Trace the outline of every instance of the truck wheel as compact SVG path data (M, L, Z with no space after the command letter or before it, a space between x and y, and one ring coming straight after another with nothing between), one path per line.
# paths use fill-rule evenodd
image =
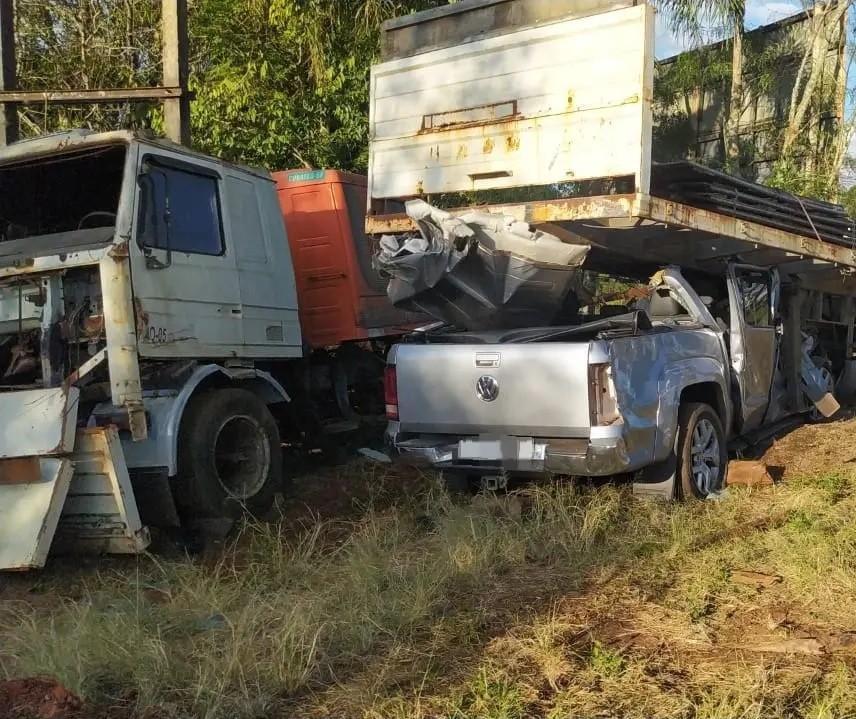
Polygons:
M677 473L679 497L701 499L721 490L723 486L727 463L727 450L724 430L719 416L709 405L701 403L688 403L680 406L678 419L677 466Z
M282 483L282 454L277 424L265 403L251 392L239 389L220 389L199 394L191 398L185 411L179 434L179 474L174 485L176 502L184 519L236 519L245 511L257 517L269 510Z

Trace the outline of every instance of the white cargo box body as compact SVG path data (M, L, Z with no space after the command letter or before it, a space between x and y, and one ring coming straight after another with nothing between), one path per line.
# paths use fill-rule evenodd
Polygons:
M522 29L507 29L498 34L382 62L372 68L370 120L369 197L375 199L399 199L422 195L543 186L587 179L634 176L636 192L647 192L650 163L654 12L652 6L642 4L594 14L574 12L574 5L592 5L580 0L569 0L565 18Z

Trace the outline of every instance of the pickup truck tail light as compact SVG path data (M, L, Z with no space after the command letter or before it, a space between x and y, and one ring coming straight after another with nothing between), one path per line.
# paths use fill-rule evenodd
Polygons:
M612 376L612 369L609 363L589 364L589 385L591 418L593 426L607 426L620 419L617 403L615 388Z
M384 393L385 399L386 417L391 420L399 420L396 366L387 364L384 371Z

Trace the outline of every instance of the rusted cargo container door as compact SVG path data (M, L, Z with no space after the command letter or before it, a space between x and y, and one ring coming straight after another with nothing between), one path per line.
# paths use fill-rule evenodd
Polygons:
M352 305L347 256L342 247L342 230L334 196L335 185L324 182L325 172L320 170L311 172L279 174L277 178L281 208L285 218L297 286L298 304L304 337L313 347L331 346L353 333ZM291 186L286 189L282 180L286 179Z

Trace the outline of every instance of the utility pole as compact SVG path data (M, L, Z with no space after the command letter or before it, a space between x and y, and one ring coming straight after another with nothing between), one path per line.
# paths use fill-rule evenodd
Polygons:
M160 100L164 105L166 137L185 146L190 144L190 97L188 89L188 57L187 8L186 0L162 0L163 75L161 87L115 89L90 89L51 91L21 91L18 87L16 70L14 0L0 0L0 145L6 145L17 140L19 135L18 105L40 103L89 104Z
M164 100L164 122L166 135L174 141L186 145L190 145L190 104L187 90L189 73L188 60L187 8L186 0L162 0L162 29L163 47L162 51L163 73L163 85L181 88L181 92L177 97Z

